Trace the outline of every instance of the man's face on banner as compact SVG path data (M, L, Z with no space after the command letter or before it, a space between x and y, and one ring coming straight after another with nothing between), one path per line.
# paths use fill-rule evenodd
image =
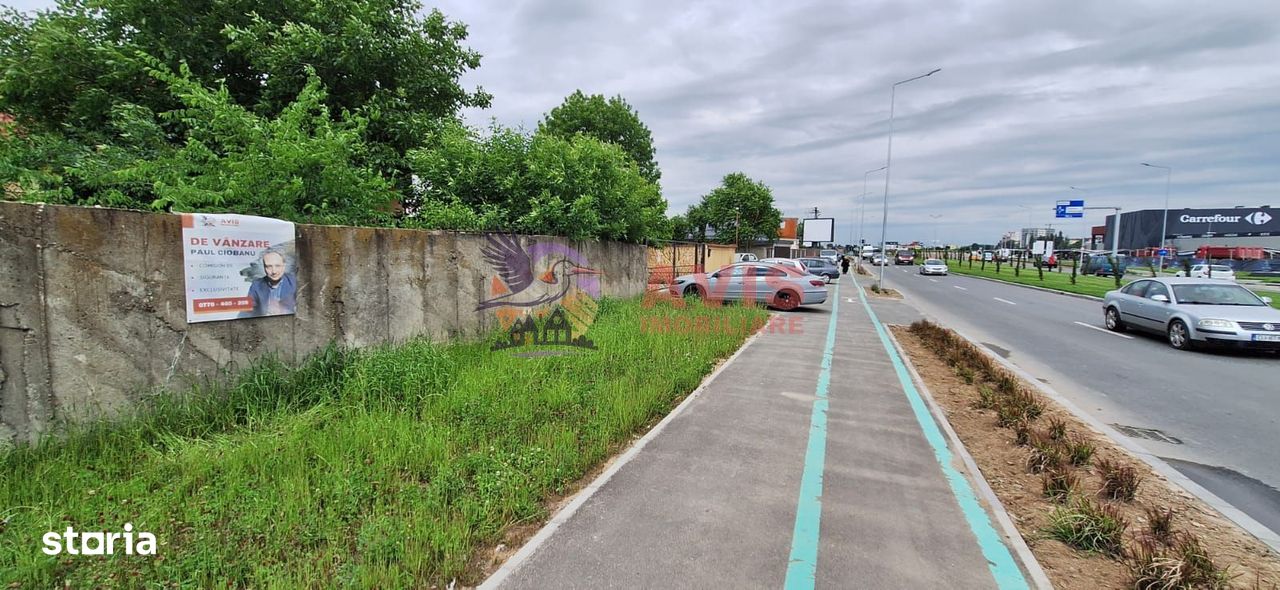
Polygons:
M277 253L272 252L263 255L263 264L265 273L269 280L273 283L279 282L285 271L285 262L283 256Z

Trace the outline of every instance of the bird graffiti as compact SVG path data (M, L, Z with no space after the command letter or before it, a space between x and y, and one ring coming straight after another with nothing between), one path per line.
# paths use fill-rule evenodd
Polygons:
M476 307L476 311L502 307L534 308L562 300L573 286L573 276L601 274L598 270L585 266L566 256L558 256L545 252L536 246L527 253L514 235L490 234L486 246L482 248L482 256L495 270L508 292L480 301Z

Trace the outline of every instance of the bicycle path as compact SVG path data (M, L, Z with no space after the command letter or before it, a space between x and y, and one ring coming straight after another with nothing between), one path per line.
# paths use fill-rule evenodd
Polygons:
M828 303L778 315L784 329L762 332L672 416L577 509L540 535L485 583L481 588L927 588L1027 588L1026 577L975 496L901 364L856 284L847 278L831 285Z

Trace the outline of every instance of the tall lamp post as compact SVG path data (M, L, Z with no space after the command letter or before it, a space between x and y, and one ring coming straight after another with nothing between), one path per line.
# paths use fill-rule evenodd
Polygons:
M869 174L884 170L888 167L886 166L864 172L864 188L862 194L859 199L860 201L860 215L858 241L858 260L862 260L862 247L864 236L863 231L865 216L865 200L867 193L867 179Z
M1165 202L1162 220L1162 227L1159 248L1162 251L1165 247L1165 243L1167 235L1167 223L1169 200L1169 191L1171 183L1172 167L1158 165L1147 163L1141 163L1142 166L1163 169L1167 171ZM1163 254L1160 253L1158 269L1163 271Z
M940 68L936 68L925 74L897 82L891 87L891 102L888 144L885 171L886 169L886 177L884 193L882 222L881 251L882 257L885 253L884 249L886 236L888 203L890 180L894 114L894 107L897 86L930 76L940 71ZM883 290L883 284L885 265L883 259L879 271L879 276L877 282L877 287Z

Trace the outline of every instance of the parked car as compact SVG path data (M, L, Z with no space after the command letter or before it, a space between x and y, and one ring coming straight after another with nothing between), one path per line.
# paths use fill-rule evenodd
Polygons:
M734 253L734 262L745 262L758 261L758 256L752 253Z
M837 264L825 258L802 258L798 259L806 268L808 273L825 277L827 281L839 279L841 272Z
M910 251L904 250L897 253L894 258L894 265L910 264L914 264L915 258L915 254Z
M948 274L948 267L944 261L939 259L926 259L920 267L919 274L924 275L942 275L944 276Z
M824 279L785 266L758 261L731 264L711 273L700 273L678 276L672 283L670 291L673 295L687 297L699 297L720 301L758 301L782 310L791 310L802 305L821 304L827 300L827 290Z
M995 258L995 254L990 251L984 251L982 254L982 261L989 262L993 262Z
M1112 264L1108 257L1103 255L1094 255L1088 259L1086 268L1083 274L1093 274L1099 276L1112 276L1117 270L1121 276L1126 272L1127 266L1126 260L1123 256L1118 259L1117 263L1118 269L1113 269Z
M1190 278L1207 278L1229 280L1236 280L1233 269L1227 265L1209 264L1199 264L1191 266ZM1180 277L1187 276L1185 270L1180 270L1173 276Z
M766 258L759 260L759 262L782 265L802 273L811 274L816 274L814 273L809 273L808 268L798 260L787 258Z
M1052 254L1043 260L1045 264L1050 271L1056 268L1058 264L1058 261L1055 255Z
M1110 330L1119 332L1131 328L1164 335L1172 347L1183 351L1200 345L1211 344L1274 350L1280 350L1280 310L1270 308L1271 298L1260 297L1237 284L1213 279L1183 278L1154 278L1135 281L1118 290L1107 292L1103 304L1105 326Z

